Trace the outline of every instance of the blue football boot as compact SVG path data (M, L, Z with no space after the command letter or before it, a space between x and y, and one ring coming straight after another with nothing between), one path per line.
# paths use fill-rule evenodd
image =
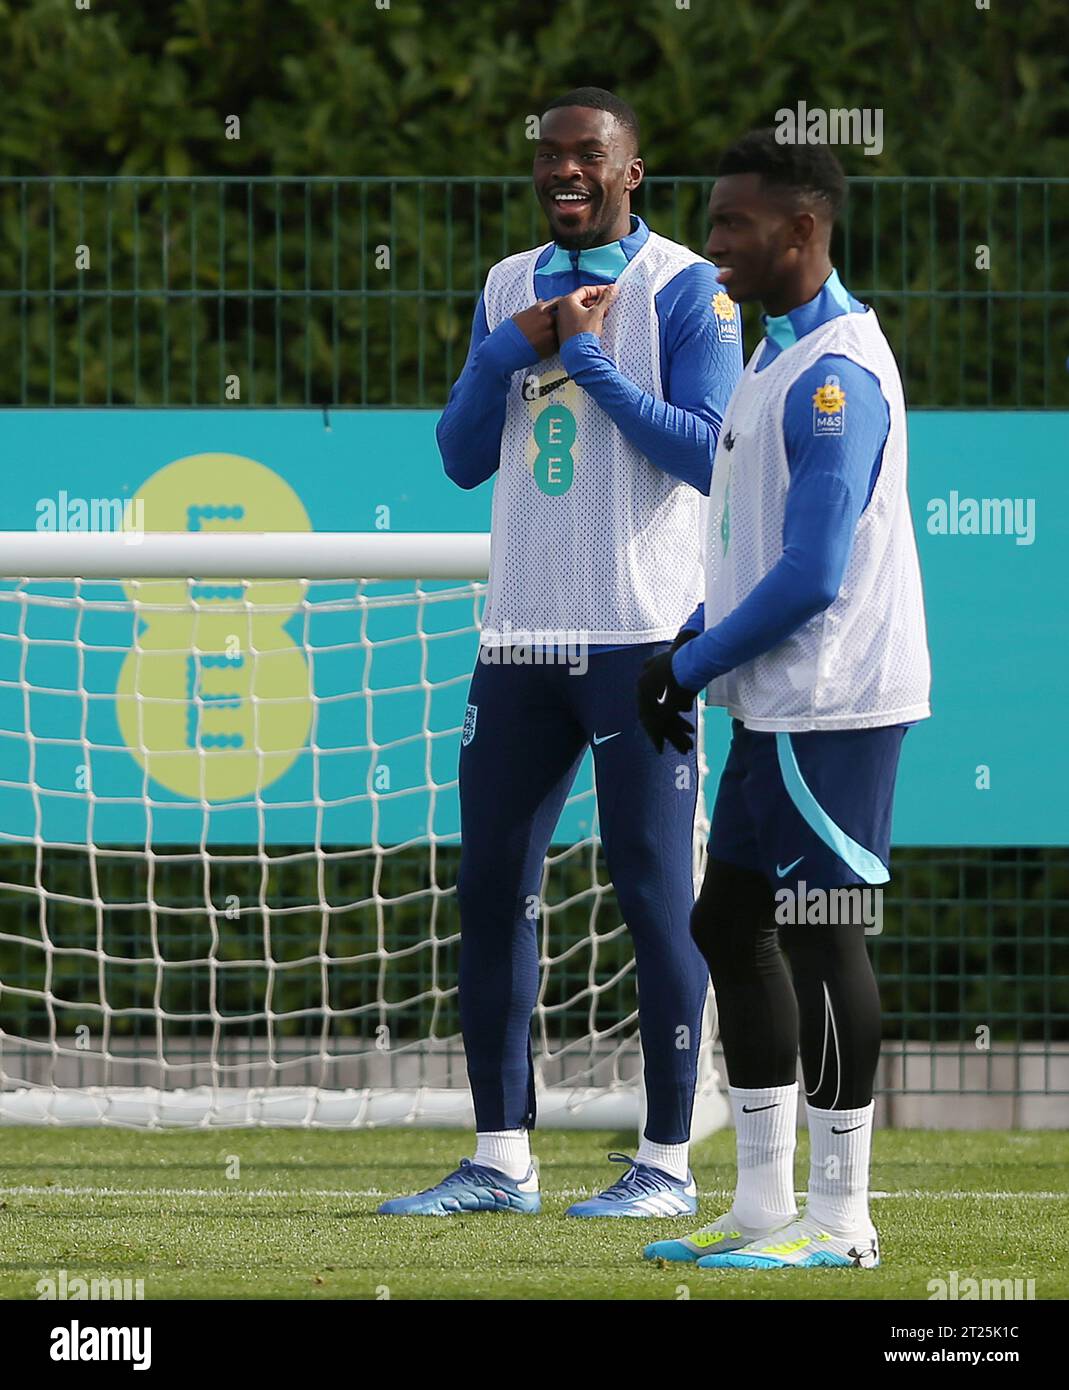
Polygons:
M495 1169L475 1164L470 1158L463 1158L458 1168L433 1187L413 1195L388 1200L378 1207L378 1214L447 1216L457 1214L498 1211L535 1214L541 1210L541 1200L537 1173L532 1165L525 1179L515 1180Z
M596 1196L573 1204L564 1214L579 1217L609 1217L620 1218L675 1217L694 1214L697 1210L697 1189L693 1176L689 1171L685 1181L679 1181L661 1169L639 1162L624 1154L612 1153L608 1156L611 1161L629 1165L627 1172L613 1185Z

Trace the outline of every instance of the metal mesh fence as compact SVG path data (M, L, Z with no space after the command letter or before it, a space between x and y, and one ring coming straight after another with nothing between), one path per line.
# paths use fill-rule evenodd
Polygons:
M472 308L489 266L502 256L546 239L539 211L525 178L454 179L29 178L0 180L0 350L7 365L0 405L440 406L463 363ZM911 407L1056 408L1069 406L1069 289L1069 246L1053 230L1069 222L1069 179L854 179L833 251L850 291L876 307L898 355ZM697 247L704 245L707 181L651 177L640 187L637 207L658 231ZM756 311L746 311L746 342L757 342Z

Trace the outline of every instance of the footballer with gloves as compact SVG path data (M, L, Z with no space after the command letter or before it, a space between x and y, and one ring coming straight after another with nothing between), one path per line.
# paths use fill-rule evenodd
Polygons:
M838 160L823 146L780 144L771 130L750 132L724 153L710 201L707 252L733 301L761 301L765 331L727 408L715 456L706 530L706 596L672 646L646 663L638 684L639 717L655 746L690 747L690 703L700 690L732 715L732 741L713 812L706 875L692 915L692 934L711 970L737 1137L737 1186L731 1209L696 1233L648 1245L645 1255L723 1270L879 1264L879 1246L868 1203L874 1084L881 1037L880 1000L864 937L863 894L887 882L894 783L905 728L929 715L930 672L920 571L907 493L906 415L899 370L874 311L851 297L831 265L830 235L847 190ZM811 1151L807 1206L799 1215L793 1191L800 1051ZM814 893L839 911L809 912Z

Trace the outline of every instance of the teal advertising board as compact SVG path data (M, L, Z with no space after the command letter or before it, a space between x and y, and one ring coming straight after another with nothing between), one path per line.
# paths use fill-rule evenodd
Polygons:
M475 645L473 599L436 597L459 586L427 583L424 604L377 601L412 591L412 584L374 585L369 606L349 584L272 586L249 596L266 604L254 619L233 616L244 607L205 587L196 621L174 617L174 586L157 592L160 614L143 611L136 629L123 587L94 585L88 607L66 602L72 587L34 583L26 600L12 601L9 582L0 610L0 839L136 844L251 843L395 844L433 832L446 840L457 835L456 760ZM924 579L933 673L933 716L907 736L896 804L895 842L904 845L1063 844L1069 842L1069 744L1060 731L1066 672L1066 570L1069 557L1069 415L1053 412L913 412L910 416L910 492ZM489 526L491 484L465 493L444 478L434 444L435 411L73 410L0 412L6 468L0 530L83 529L140 509L147 530L481 531ZM190 653L222 645L238 626L242 651L255 646L267 685L249 696L252 665L237 657L219 671ZM561 843L590 832L593 812L589 758L557 833ZM707 716L707 754L714 779L727 747L727 719L715 709ZM198 747L232 748L220 776L206 783ZM146 682L159 695L160 723L132 697Z

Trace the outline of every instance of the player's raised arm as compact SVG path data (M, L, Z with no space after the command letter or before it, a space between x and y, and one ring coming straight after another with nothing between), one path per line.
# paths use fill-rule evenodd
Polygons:
M490 333L482 294L475 309L468 357L435 430L446 474L461 487L471 489L490 477L498 468L508 392L513 374L557 351L555 301L540 301L500 323L495 331Z
M606 313L612 313L612 297L583 300L583 290L562 300L557 313L562 362L572 378L587 392L649 461L707 495L724 409L741 372L741 320L735 307L716 281L716 267L704 261L686 266L659 291L654 300L660 367L660 393L645 391L627 378L603 349L601 335Z

